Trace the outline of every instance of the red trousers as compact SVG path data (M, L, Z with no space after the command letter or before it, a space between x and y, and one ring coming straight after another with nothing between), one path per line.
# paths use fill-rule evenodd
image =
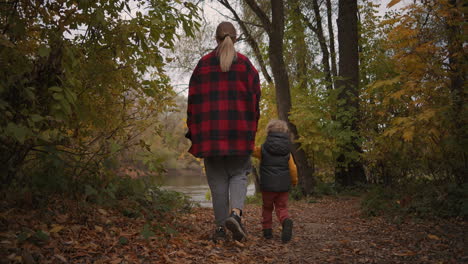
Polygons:
M272 228L272 214L274 208L276 213L276 214L280 223L281 223L287 218L289 218L288 207L287 209L288 199L288 192L262 192L262 198L263 202L262 211L262 229L268 229Z

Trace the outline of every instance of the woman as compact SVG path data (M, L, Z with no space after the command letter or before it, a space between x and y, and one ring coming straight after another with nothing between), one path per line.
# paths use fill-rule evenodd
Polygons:
M199 158L203 158L208 182L211 192L216 225L217 225L213 238L214 242L226 239L225 227L231 231L235 240L240 241L245 238L246 234L241 222L242 211L247 190L247 176L250 170L250 156L254 148L254 142L259 116L260 85L258 72L247 57L237 52L234 47L236 40L236 30L230 22L221 22L216 29L217 48L200 59L191 77L189 87L187 118L188 131L186 136L192 143L189 152Z

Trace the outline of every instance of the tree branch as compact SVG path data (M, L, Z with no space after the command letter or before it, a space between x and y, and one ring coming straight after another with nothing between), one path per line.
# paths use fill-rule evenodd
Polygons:
M237 13L232 7L227 0L218 0L219 4L220 3L228 9L233 15L240 26L242 30L246 37L246 40L249 44L254 52L256 58L260 65L262 73L269 84L273 83L273 81L267 70L266 65L261 54L260 48L259 48L258 44L253 37L244 22L245 21L242 21Z
M261 9L255 1L256 0L244 0L249 6L252 10L252 11L256 13L257 17L260 19L266 32L270 35L272 31L272 24L270 21L270 20L263 10Z

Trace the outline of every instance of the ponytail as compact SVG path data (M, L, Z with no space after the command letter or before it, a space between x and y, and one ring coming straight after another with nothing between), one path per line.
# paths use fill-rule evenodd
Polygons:
M237 55L234 45L234 43L230 35L228 34L227 34L223 36L224 39L219 43L217 51L217 54L219 58L220 62L221 72L225 72L229 71L233 61Z

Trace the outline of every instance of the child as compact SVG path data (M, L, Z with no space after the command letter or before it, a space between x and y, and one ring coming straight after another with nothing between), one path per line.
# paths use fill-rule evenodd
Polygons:
M262 211L262 225L264 237L268 239L272 238L272 212L274 208L278 218L283 227L281 238L284 243L290 241L292 236L293 221L290 219L287 206L288 198L288 194L291 184L296 185L298 180L296 166L290 152L291 142L288 128L286 122L279 120L271 120L267 126L267 137L264 143L261 147L255 147L253 156L260 159L260 188L262 192L262 198L263 202Z

